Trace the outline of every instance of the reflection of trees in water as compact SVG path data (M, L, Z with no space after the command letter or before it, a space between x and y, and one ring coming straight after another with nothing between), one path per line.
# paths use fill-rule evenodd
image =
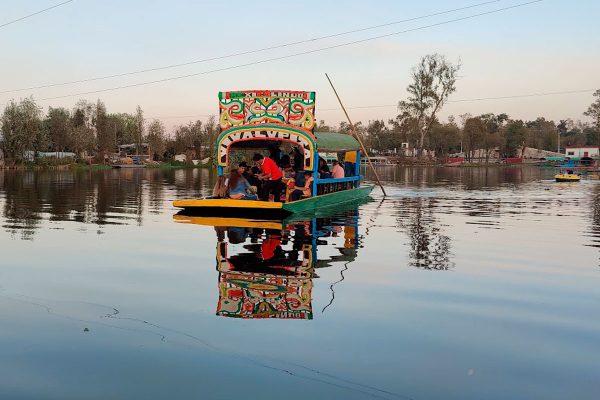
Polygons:
M443 234L434 215L434 209L436 200L431 198L411 198L401 200L400 211L398 217L399 226L406 231L410 239L409 265L418 268L433 270L447 270L453 267L451 259L451 245L449 236Z
M25 240L29 240L33 239L35 231L40 223L40 218L38 214L41 207L38 195L36 191L36 175L32 172L22 174L18 177L11 173L3 174L3 204L2 213L4 218L2 227L12 235L20 234L21 238Z
M595 247L600 247L600 187L595 186L592 193L591 204L592 208L591 223L590 230L590 234L592 237L590 246Z
M208 180L208 171L195 169L185 170L131 169L125 170L91 171L0 171L0 211L3 217L2 228L13 234L19 234L24 239L32 239L43 220L56 221L70 221L101 226L113 224L133 224L142 225L144 212L157 213L174 197L190 195L198 196L202 189L201 185ZM175 194L167 195L167 190Z
M472 168L465 167L413 166L387 166L376 168L380 178L384 181L412 187L428 187L452 184L462 185L466 189L477 189L501 186L508 184L515 184L535 181L543 178L547 172L537 167L505 167L495 166ZM367 168L363 167L362 171L368 180L375 180L373 173Z

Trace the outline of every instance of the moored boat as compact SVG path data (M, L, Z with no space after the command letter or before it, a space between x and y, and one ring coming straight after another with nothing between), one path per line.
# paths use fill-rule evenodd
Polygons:
M196 214L253 216L257 215L282 216L310 211L354 201L368 197L373 189L373 185L362 185L360 173L361 146L355 138L346 134L327 132L314 132L315 124L315 93L302 91L264 91L219 92L220 112L219 124L221 132L216 141L215 146L218 175L223 176L227 168L234 167L231 152L253 150L257 151L274 150L279 151L282 146L298 149L302 157L297 161L302 163L301 168L295 167L297 171L311 171L313 179L309 195L304 195L299 199L293 199L291 193L294 187L293 178L282 180L282 195L273 201L257 200L239 200L228 198L207 197L200 199L184 199L173 201L174 206ZM319 152L343 154L345 160L351 159L355 162L344 163L345 175L342 179L319 176Z

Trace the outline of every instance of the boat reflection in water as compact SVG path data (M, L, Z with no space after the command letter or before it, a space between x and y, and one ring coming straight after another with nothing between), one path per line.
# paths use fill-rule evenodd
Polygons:
M195 217L178 214L173 217L178 222L214 226L217 238L216 257L219 297L216 314L220 316L236 318L248 318L313 319L312 299L313 279L318 278L318 269L331 266L331 262L340 261L350 262L354 260L359 242L358 231L358 210L354 209L328 218L310 217L279 221L266 221L232 218ZM326 237L344 237L343 247L337 247L339 254L318 260L318 247L327 245Z

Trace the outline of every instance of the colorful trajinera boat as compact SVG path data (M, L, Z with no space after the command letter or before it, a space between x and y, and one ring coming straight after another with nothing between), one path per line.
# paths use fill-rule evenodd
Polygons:
M286 182L287 190L279 201L242 200L208 197L200 199L185 199L173 201L174 206L196 214L211 215L226 215L239 214L247 217L255 214L284 217L292 214L320 209L366 198L373 189L373 185L361 185L360 169L361 149L359 142L353 137L346 134L327 132L314 132L315 124L315 92L295 91L266 91L219 92L220 119L219 119L220 133L215 143L217 168L219 176L223 176L227 168L234 167L232 152L252 149L259 151L281 146L296 147L303 156L303 170L313 172L313 179L310 196L292 202L289 188L293 188L293 182ZM346 171L351 171L343 178L332 178L322 179L318 177L319 152L338 153L348 159L347 155L351 155L352 161L351 165L346 165Z

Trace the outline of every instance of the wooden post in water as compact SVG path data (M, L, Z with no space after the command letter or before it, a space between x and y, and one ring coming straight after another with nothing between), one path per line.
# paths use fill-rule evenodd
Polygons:
M350 125L350 130L352 134L358 141L360 145L362 151L366 157L367 161L373 172L375 176L376 180L382 191L384 196L388 196L381 182L378 174L373 164L372 163L368 153L359 134L355 131L354 126L350 118L348 113L343 104L340 97L337 92L332 82L327 73L326 72L326 76L339 102L342 109L345 114Z

